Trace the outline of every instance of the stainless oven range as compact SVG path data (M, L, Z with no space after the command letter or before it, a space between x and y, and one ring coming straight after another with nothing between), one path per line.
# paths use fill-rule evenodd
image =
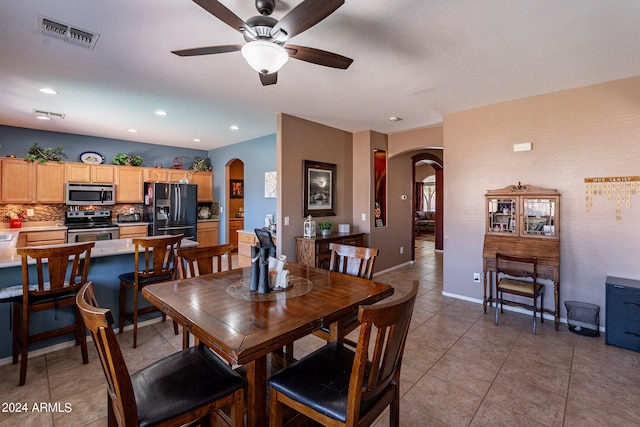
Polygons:
M65 218L65 225L67 228L67 242L71 243L93 241L118 239L118 227L112 222L110 210L82 211L73 210L66 212Z

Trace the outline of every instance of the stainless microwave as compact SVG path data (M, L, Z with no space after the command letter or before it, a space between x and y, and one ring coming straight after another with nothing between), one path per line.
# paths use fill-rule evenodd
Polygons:
M98 184L76 183L66 183L66 205L82 206L91 205L115 205L115 184Z

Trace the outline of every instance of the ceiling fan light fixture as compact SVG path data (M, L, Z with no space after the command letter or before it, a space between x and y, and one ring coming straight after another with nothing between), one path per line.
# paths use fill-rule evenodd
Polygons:
M245 59L252 68L259 73L264 74L270 74L279 71L289 59L287 52L281 45L265 40L256 40L247 43L242 47L241 52Z

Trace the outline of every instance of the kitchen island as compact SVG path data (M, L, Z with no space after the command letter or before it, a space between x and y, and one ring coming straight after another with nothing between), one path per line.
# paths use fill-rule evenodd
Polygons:
M114 318L117 323L119 312L118 302L119 284L118 275L133 270L134 262L134 246L131 239L117 239L106 241L97 241L95 246L91 253L91 261L89 279L95 284L96 297L101 307L112 309ZM0 248L0 289L15 285L21 284L21 257L17 255L15 247L10 248ZM55 324L71 324L73 320L73 311L60 309L57 318L54 310L32 314L31 333L36 333L49 329L46 325ZM0 308L0 364L11 363L10 303L1 303ZM68 341L73 343L73 335L68 335L34 344L29 350L41 348ZM197 242L185 239L181 243L182 247L197 247ZM143 321L161 315L157 312L141 317ZM147 304L146 300L141 299L141 303ZM114 328L120 327L116 322Z

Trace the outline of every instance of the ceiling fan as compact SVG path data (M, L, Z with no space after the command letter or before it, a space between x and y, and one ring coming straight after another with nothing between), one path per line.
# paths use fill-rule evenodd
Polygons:
M279 21L269 16L275 8L275 0L255 0L255 5L260 15L252 17L245 22L217 0L192 0L197 4L229 26L242 33L247 43L212 46L171 51L178 56L194 56L241 51L250 66L258 72L263 86L277 84L277 72L287 61L289 57L311 63L334 68L347 69L354 60L341 55L309 47L286 44L289 39L315 25L327 17L343 4L345 0L304 0L288 13Z

